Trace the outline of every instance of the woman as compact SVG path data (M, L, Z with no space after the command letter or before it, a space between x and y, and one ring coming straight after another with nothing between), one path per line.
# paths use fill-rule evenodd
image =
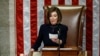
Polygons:
M60 24L61 20L62 20L62 16L60 10L56 7L52 6L54 7L49 8L47 15L47 19L48 23L41 25L38 38L37 39L36 43L32 46L31 51L31 52L36 51L37 51L39 46L40 46L42 41L43 41L45 47L46 46L56 46L60 45L61 48L63 48L65 43L66 43L66 37L68 36L66 36L68 29L68 27L64 25Z

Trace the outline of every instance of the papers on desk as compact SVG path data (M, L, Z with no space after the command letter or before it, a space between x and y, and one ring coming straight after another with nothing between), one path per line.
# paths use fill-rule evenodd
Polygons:
M60 48L60 50L72 50L72 48Z
M42 50L58 50L58 48L42 48ZM60 50L72 50L72 48L60 48Z
M33 52L33 56L42 56L42 52Z
M53 34L49 33L49 37L50 39L55 38L57 39L58 38L58 34Z

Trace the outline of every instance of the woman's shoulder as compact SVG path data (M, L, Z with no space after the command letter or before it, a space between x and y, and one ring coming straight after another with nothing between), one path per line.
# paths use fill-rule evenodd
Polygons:
M67 30L68 30L68 26L63 24L59 24L60 26L60 28Z
M47 24L43 24L39 27L42 28L44 28L50 26Z
M41 27L48 26L48 24L41 24Z

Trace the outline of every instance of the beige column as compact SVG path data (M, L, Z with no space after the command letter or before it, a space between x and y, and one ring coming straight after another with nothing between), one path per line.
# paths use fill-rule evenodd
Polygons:
M10 54L10 42L9 44L10 40L9 33L10 35L9 30L9 0L0 0L0 56L9 56Z
M14 14L15 16L14 9L14 0L0 0L0 56L15 56L15 37L16 39L15 34L15 18Z
M16 21L14 20L16 19L15 16L15 2L16 4L15 0L9 0L9 32L10 44L10 56L15 56L16 49L15 51L16 46L16 42L15 29L16 26L15 25Z

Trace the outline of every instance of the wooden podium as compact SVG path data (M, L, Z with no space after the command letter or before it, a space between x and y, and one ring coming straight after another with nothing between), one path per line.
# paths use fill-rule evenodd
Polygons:
M79 52L80 51L76 48L60 48L60 52L58 49L59 48L43 48L42 51L42 56L74 56L78 56ZM60 54L61 55L59 55L59 54Z

